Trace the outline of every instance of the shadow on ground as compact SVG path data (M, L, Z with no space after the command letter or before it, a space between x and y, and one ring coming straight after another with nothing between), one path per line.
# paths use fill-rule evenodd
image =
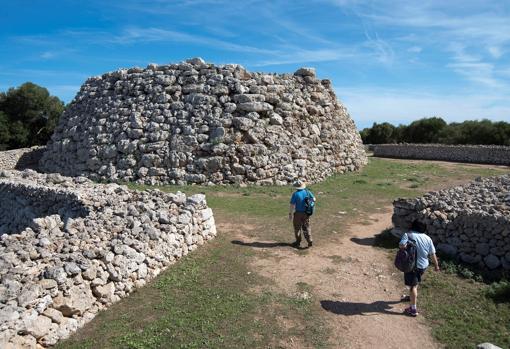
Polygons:
M378 301L371 303L366 303L344 302L338 301L324 300L320 302L323 309L338 315L352 316L353 315L370 315L370 313L380 313L394 315L403 315L403 313L392 310L391 305L400 303L400 301Z
M265 248L286 247L291 247L295 248L295 246L290 243L280 242L256 242L258 241L252 242L245 242L238 240L234 240L230 243L237 245L253 247L258 248Z
M349 239L353 242L360 245L367 246L373 246L374 244L375 238L373 237L362 238L358 238L352 237L354 238Z

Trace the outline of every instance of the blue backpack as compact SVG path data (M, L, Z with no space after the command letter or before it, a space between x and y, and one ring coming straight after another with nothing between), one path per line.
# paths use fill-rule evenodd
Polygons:
M310 191L306 190L307 195L304 199L305 210L305 214L306 214L309 216L313 215L315 207L315 201Z
M394 264L398 270L403 271L401 272L407 273L411 272L416 269L417 255L417 250L416 241L412 238L412 234L408 232L408 240L407 245L405 249L399 249L395 258Z

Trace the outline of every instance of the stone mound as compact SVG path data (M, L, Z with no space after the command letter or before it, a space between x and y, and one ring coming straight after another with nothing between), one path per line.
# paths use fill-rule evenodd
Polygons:
M138 68L124 69L88 79L61 118L40 164L42 171L59 173L69 176L85 176L96 180L135 181L151 184L183 184L187 183L218 184L246 183L283 185L300 176L309 182L317 182L332 174L358 170L368 161L359 134L344 106L337 101L329 80L318 80L312 68L301 68L293 74L279 74L252 73L237 65L213 65L196 58L179 64L159 65L151 64L145 69Z
M199 194L188 197L180 192L173 194L155 190L143 192L130 190L126 187L115 184L95 184L83 177L70 178L55 174L41 174L28 170L23 172L11 171L0 171L0 348L36 348L36 343L45 347L53 345L93 318L100 311L144 284L176 260L215 236L216 230L212 210L206 206L205 195Z
M399 199L394 202L394 213L392 219L396 230L407 231L411 223L416 219L427 225L427 233L434 241L439 250L466 263L474 264L481 268L492 270L500 268L510 271L510 174L496 177L480 178L466 185L429 193L422 197L411 199Z

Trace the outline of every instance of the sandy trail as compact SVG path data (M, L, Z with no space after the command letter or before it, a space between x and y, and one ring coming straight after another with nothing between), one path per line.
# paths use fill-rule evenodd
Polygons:
M237 236L246 243L254 243L253 248L263 254L253 262L253 268L259 273L274 280L279 292L294 296L299 293L297 283L306 283L315 301L319 302L328 326L332 329L333 337L328 339L332 348L436 348L440 347L433 339L430 332L422 317L412 318L402 315L402 311L407 304L398 302L405 289L400 274L393 266L386 251L372 247L373 236L391 226L391 217L390 208L386 208L386 213L371 215L369 225L351 225L346 233L335 235L327 240L321 240L320 231L314 235L314 247L297 253L290 247L279 244L273 241L258 241L255 237ZM301 337L283 339L282 348L301 348L306 347Z

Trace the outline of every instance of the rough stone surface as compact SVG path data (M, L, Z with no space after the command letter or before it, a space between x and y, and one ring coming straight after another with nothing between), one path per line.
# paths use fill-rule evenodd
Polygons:
M47 347L66 337L94 317L96 313L143 285L175 261L216 235L214 217L203 194L188 197L180 192L174 194L153 190L141 192L116 184L95 184L83 177L70 178L55 174L39 174L31 170L22 171L0 171L0 282L0 344L5 343L4 347L20 345L25 343Z
M501 268L510 269L510 223L510 174L496 177L480 178L466 185L429 193L422 197L411 199L399 199L394 202L394 211L392 219L395 227L394 231L396 234L407 230L415 218L427 226L427 233L436 243L437 249L453 257L457 257L464 262L477 265L478 267L491 270Z
M426 144L382 144L373 146L374 156L381 157L432 160L438 160L458 162L506 165L510 165L510 146L460 145Z
M70 176L84 176L95 180L134 181L151 184L164 183L192 183L215 184L250 183L284 185L299 176L309 182L319 181L332 174L358 170L367 162L365 151L354 123L341 103L337 100L329 80L318 80L312 68L301 68L294 75L288 74L279 75L249 72L239 65L215 65L206 63L201 59L192 59L179 64L150 65L145 69L123 69L88 79L62 117L40 163L41 169L46 172L56 172Z
M0 151L0 170L14 170L12 169L20 170L29 169L38 170L38 164L43 154L46 150L46 147L37 146L35 147L27 148L23 148L5 151Z

